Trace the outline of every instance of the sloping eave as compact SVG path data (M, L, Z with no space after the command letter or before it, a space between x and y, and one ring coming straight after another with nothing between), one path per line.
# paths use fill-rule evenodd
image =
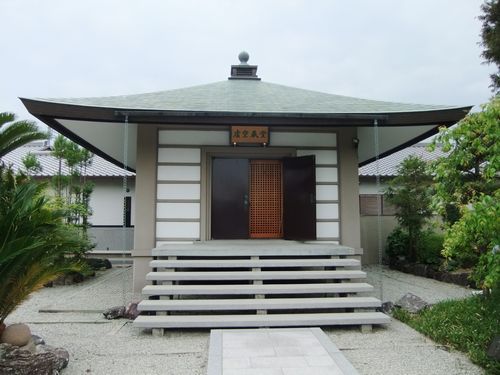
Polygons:
M439 126L451 126L463 118L470 110L471 106L416 111L377 113L301 113L279 112L236 112L202 111L147 110L79 105L27 98L20 98L29 112L45 124L96 154L117 165L135 173L135 149L137 124L167 124L204 126L244 124L295 127L343 127L372 128L376 122L380 128L424 127L420 134L396 142L378 151L381 157L385 156L422 140L436 133ZM109 137L116 141L124 138L123 129L126 117L129 125L133 127L134 134L129 134L129 145L132 150L129 154L128 162L124 162L123 152L118 152L116 144L113 151L104 143L99 144L101 130L115 134ZM375 148L370 155L360 155L360 166L375 160ZM366 139L361 142L360 147L369 143ZM100 131L96 132L96 124L100 124ZM73 127L64 124L72 123Z

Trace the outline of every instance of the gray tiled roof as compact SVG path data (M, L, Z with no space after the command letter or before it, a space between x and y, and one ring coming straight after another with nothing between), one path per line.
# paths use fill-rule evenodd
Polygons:
M141 94L105 97L75 98L61 98L39 99L43 101L87 106L106 107L121 109L188 111L265 113L342 114L352 113L363 114L426 111L454 108L446 106L396 103L363 99L317 92L254 80L240 80L236 79L180 89Z
M42 166L42 171L35 175L39 177L48 177L56 175L59 167L59 162L41 142L35 142L19 148L4 156L1 160L7 164L12 164L15 170L23 169L22 158L30 152L36 155ZM380 176L385 177L395 176L399 164L407 157L411 155L417 156L427 161L433 160L446 155L440 148L436 148L436 150L431 152L426 149L428 144L420 143L401 150L379 160L379 168ZM135 176L133 172L126 171L94 154L92 165L87 170L87 176L92 177L121 177L125 172L128 177ZM366 177L372 177L377 175L377 163L373 162L359 168L359 176ZM63 164L62 168L63 174L68 174L68 168Z
M37 177L48 177L56 175L58 173L59 165L58 159L51 155L51 153L43 143L44 142L34 142L18 148L4 156L2 160L5 164L13 166L14 170L23 170L22 158L30 152L36 156L42 167L42 171L36 174ZM86 176L91 177L120 177L125 174L129 177L136 175L132 172L127 171L96 155L93 155L92 164L86 169ZM62 162L62 171L63 175L68 175L69 173L67 166Z
M379 159L378 163L379 175L383 177L391 177L397 175L397 169L400 163L406 158L411 155L419 157L426 161L430 161L438 159L439 157L446 156L446 153L444 152L438 147L432 152L427 150L428 143L419 143L418 144L405 148L390 155L383 158ZM359 176L364 177L373 177L377 175L377 162L375 161L359 168Z

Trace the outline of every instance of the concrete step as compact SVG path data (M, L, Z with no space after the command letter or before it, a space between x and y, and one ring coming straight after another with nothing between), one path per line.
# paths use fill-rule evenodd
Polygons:
M338 279L359 279L366 278L366 273L362 271L356 270L314 271L304 271L241 271L203 272L151 272L146 275L146 280L167 281L187 281L210 280L218 280L222 281L227 280L313 280L321 279L325 280Z
M270 284L220 285L148 285L143 288L142 294L146 296L175 295L243 295L266 294L292 294L327 293L348 293L369 292L373 290L373 286L366 283L308 283L306 284Z
M390 318L384 314L379 312L358 312L356 313L329 313L307 314L279 314L257 315L186 315L147 316L141 315L136 318L133 325L140 328L204 328L227 327L255 327L312 326L343 325L357 325L380 324L386 324L390 322Z
M283 309L314 309L337 308L376 308L381 306L381 302L377 298L371 297L339 297L335 298L281 298L259 299L211 299L183 300L145 300L139 303L138 308L141 311L211 311L234 310L260 310Z
M275 268L282 267L360 267L360 261L355 259L258 259L254 260L250 259L190 259L188 260L154 260L150 262L150 267L155 268L262 268L271 267Z
M302 244L293 242L285 245L261 244L257 246L246 243L237 245L222 247L211 243L197 244L182 244L168 245L156 248L152 250L152 255L159 257L163 256L200 257L229 257L274 256L298 256L302 257L313 256L332 256L355 255L360 253L353 248L338 245L326 244Z

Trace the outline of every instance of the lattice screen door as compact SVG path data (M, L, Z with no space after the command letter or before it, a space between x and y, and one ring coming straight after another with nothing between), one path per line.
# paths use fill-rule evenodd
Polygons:
M250 238L283 238L283 199L282 176L282 164L280 160L250 160Z

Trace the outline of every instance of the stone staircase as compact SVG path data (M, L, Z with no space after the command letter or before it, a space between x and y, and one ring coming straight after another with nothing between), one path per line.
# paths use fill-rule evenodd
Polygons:
M356 255L353 248L325 243L308 244L289 241L211 241L206 243L188 244L175 244L153 249L152 271L145 278L153 283L144 287L142 293L146 298L137 306L142 313L134 322L135 327L154 329L181 328L326 326L333 325L358 325L369 327L374 324L387 324L390 318L376 310L381 304L377 298L356 295L372 291L374 287L361 281L367 276L360 268L360 260L348 258Z

